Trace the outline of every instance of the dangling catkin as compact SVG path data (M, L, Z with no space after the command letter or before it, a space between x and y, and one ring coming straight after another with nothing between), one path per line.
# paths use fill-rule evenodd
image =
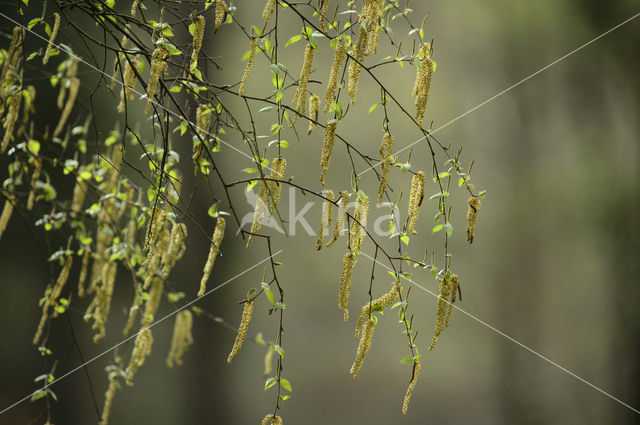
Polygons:
M81 269L78 282L78 290L77 288L79 298L83 298L85 294L84 284L86 280L88 268L89 261L91 257L91 251L89 247L84 247L84 252L81 265Z
M84 316L85 321L93 319L92 329L99 332L92 338L95 344L106 335L106 323L108 318L117 270L117 263L107 261L102 264L101 269L101 277L100 279L101 285L97 290L95 295Z
M369 204L368 196L364 195L363 197L358 196L356 203L353 222L352 222L349 235L350 239L349 245L352 253L355 253L360 250L366 236L366 232L365 230L367 223Z
M261 425L283 425L283 422L281 417L279 416L275 416L275 418L273 414L267 414L263 419L261 423Z
M409 222L407 230L407 233L412 234L416 234L415 227L419 213L419 207L424 197L424 190L425 176L423 171L420 171L413 176L411 187L408 210Z
M66 258L65 263L57 279L50 292L46 297L42 309L42 315L34 337L32 342L35 345L39 343L45 325L49 316L49 310L57 305L57 300L61 293L68 279L73 259L72 255L67 255Z
M416 73L416 78L412 95L416 97L415 104L417 108L415 117L418 121L421 128L422 126L427 104L433 69L433 63L430 57L431 48L429 43L424 43L420 49L421 61L418 63Z
M141 326L145 327L149 325L153 322L155 313L160 303L164 287L162 278L155 277L152 282L150 291L149 292L149 296L145 303L145 310L143 315L141 319Z
M60 16L58 13L54 13L54 24L49 41L47 48L44 55L42 63L46 65L50 57L53 46L59 30L60 24Z
M315 121L319 120L318 119L318 112L320 108L320 98L312 93L309 97L309 113L308 118L309 116L308 134L311 134L316 125Z
M145 109L145 115L148 114L155 95L160 77L162 76L167 65L167 61L169 54L167 50L164 47L160 46L153 51L151 63L150 78L147 87L147 103Z
M368 55L377 53L378 44L382 21L381 17L382 17L384 6L384 0L370 0L365 3L365 8L362 9L364 13L366 7L366 28L368 35L368 39L367 48L364 55Z
M347 48L347 43L341 37L336 45L334 57L326 90L325 97L325 103L324 112L328 112L334 98L334 92L338 85L338 78L346 56Z
M201 49L204 35L205 24L205 20L204 16L200 15L196 19L194 32L193 37L192 53L190 63L190 70L193 71L197 68L198 56Z
M328 169L329 164L333 149L335 138L335 132L337 124L337 120L333 119L327 121L325 128L324 134L323 145L321 155L321 167L322 169L320 179L322 187L325 185L325 179Z
M192 331L193 315L189 310L181 310L176 316L171 345L169 353L166 361L169 368L173 368L174 363L181 367L183 356L193 343Z
M367 320L367 321L364 327L360 341L357 350L355 359L350 371L350 374L353 374L355 380L357 378L362 367L366 356L371 346L372 340L375 330L377 320L373 316Z
M161 232L155 245L149 252L152 253L150 261L148 261L145 273L145 278L143 286L145 290L150 286L157 273L160 269L161 261L169 246L170 242L170 232L165 228Z
M72 58L72 62L67 69L67 77L70 81L66 102L59 118L58 123L53 133L53 137L57 137L62 131L67 120L70 115L79 91L80 85L80 81L77 77L77 68L78 66L77 59Z
M238 354L244 342L250 323L253 313L254 308L254 304L252 300L251 300L244 303L244 306L240 325L239 326L235 341L226 363L231 363L232 359Z
M472 243L474 239L474 236L477 225L477 215L479 210L481 206L481 202L478 197L472 196L467 201L468 205L467 220L467 225L466 229L467 239L469 243Z
M214 231L207 260L203 270L203 274L200 285L200 288L197 295L200 297L205 294L207 282L210 276L224 236L226 222L223 217L218 217Z
M361 71L362 68L360 64L363 62L367 45L368 36L365 28L361 26L360 29L356 44L351 55L352 55L352 61L349 68L348 94L351 98L351 104L355 104Z
M78 176L74 187L71 208L72 213L76 214L80 212L86 195L87 189L87 183L85 180ZM84 170L84 166L79 170L79 174Z
M356 325L355 336L356 341L358 338L364 321L376 311L381 311L390 306L398 299L402 291L402 287L398 282L386 293L379 298L365 304L362 309Z
M333 235L332 239L328 242L326 246L329 247L334 244L339 237L342 229L346 220L347 214L347 210L349 199L349 195L347 191L342 191L340 195L341 197L339 202L340 202L338 213L336 219Z
M274 345L273 343L269 343L267 347L267 350L265 354L264 363L264 376L270 376L272 371L272 362L273 356L275 352Z
M277 181L263 181L261 180L259 184L259 191L254 213L254 217L250 232L246 247L247 251L250 247L255 233L260 230L263 222L270 213L272 216L278 207L281 193L281 183ZM282 180L286 171L286 159L281 157L273 160L271 164L271 168L270 179Z
M186 250L185 241L187 234L187 229L185 224L174 223L170 235L170 240L169 245L162 260L163 264L162 274L164 279L166 279L178 260L183 256Z
M118 388L118 384L115 376L109 376L109 383L107 391L105 393L105 400L99 425L107 425L116 391Z
M262 14L262 18L267 22L268 22L273 14L274 11L276 6L276 0L267 0Z
M329 3L329 0L321 0L320 13L319 23L321 31L326 35L328 35L327 28L326 30L325 22L327 19L327 15Z
M238 95L241 96L243 95L247 82L250 72L251 72L257 48L257 43L258 39L253 37L250 50L250 55L248 59L246 67L241 81L240 87L238 91Z
M226 17L228 11L228 7L224 0L216 0L215 15L215 27L214 34L220 28L224 21Z
M136 79L136 75L128 59L124 59L125 64L123 74L123 86L121 90L120 97L120 102L117 109L120 113L124 112L127 100L133 100L133 92L135 87ZM132 61L137 70L139 68L139 61L136 57Z
M134 376L137 371L144 363L146 358L151 352L153 337L150 328L145 328L137 335L129 364L125 372L127 377L126 381L127 385L132 386Z
M377 202L381 203L387 184L389 171L391 164L392 158L391 158L393 143L393 136L389 132L385 132L382 142L380 146L379 151L381 158L381 163L382 175L380 179L378 190L378 195Z
M348 305L350 294L350 290L352 279L352 272L354 264L355 256L352 252L347 252L343 258L343 263L341 280L341 284L339 290L339 295L338 306L343 312L345 322L348 321L349 316Z
M406 414L408 410L408 406L411 398L412 393L416 385L417 381L421 368L420 362L415 361L413 365L413 370L411 379L403 402L402 413Z
M440 283L439 288L440 293L438 299L437 314L434 335L429 350L430 351L434 349L438 338L441 333L446 326L446 319L452 287L452 280L449 276L448 280L445 276Z
M134 18L136 17L137 9L139 4L141 0L133 0L130 12L131 16Z
M29 159L29 163L34 166L34 170L31 177L31 189L28 197L27 206L27 210L32 210L34 204L36 191L36 184L41 174L42 168L42 162L41 158L33 156Z
M296 115L293 122L295 124L299 115L305 115L306 111L307 91L309 78L313 61L315 49L308 43L305 49L303 63L295 95L292 103L296 105Z
M323 201L320 228L318 231L316 246L317 250L319 250L323 247L324 243L324 233L331 227L333 206L334 194L333 190L327 190L323 192L326 199Z
M13 212L14 206L16 199L15 195L11 194L6 194L5 196L6 198L2 212L0 216L0 239L7 227L9 221Z
M450 318L451 318L457 296L458 289L459 285L459 279L457 274L453 274L451 282L451 298L447 315L445 323L445 327L449 327Z

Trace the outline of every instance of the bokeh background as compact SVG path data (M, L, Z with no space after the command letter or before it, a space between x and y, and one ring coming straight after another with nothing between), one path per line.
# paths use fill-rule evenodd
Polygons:
M639 247L640 239L639 139L640 87L640 17L441 130L436 137L463 150L464 161L474 160L473 183L487 191L474 244L464 242L465 192L453 189L453 268L461 277L465 299L458 305L479 321L457 311L434 352L427 352L435 320L435 297L415 287L410 300L424 365L407 417L399 409L412 371L399 361L408 351L394 312L383 315L359 380L348 375L357 344L353 339L353 319L346 325L336 303L344 244L316 252L313 238L297 227L295 238L274 234L274 250L282 249L280 278L286 291L284 376L292 382L294 392L281 413L287 424L458 424L565 424L638 423L639 415L495 331L501 331L636 409L640 409ZM632 0L605 2L580 0L526 2L501 0L460 2L412 2L414 22L426 14L425 37L434 39L436 67L426 117L439 127L640 11ZM155 326L153 353L137 374L134 387L116 392L111 424L257 424L273 407L275 392L263 390L264 347L249 341L231 365L225 364L235 333L204 317L194 324L195 343L182 367L169 370L165 364L173 320ZM37 389L32 379L51 368L30 343L40 314L37 302L53 272L44 260L58 246L45 246L30 214L16 214L0 243L1 409ZM117 343L132 293L128 283L116 288L108 337L96 346L90 341L91 331L81 318L86 304L78 300L68 315L54 321L51 338L59 375L83 363L77 348L70 343L73 327L85 361ZM113 359L111 352L53 386L60 401L52 405L54 424L96 424L107 383L104 369ZM375 156L381 137L381 108L367 115L367 107L379 100L379 91L363 73L357 107L350 112L351 124L337 131L361 149ZM244 66L239 60L249 44L235 25L226 25L215 35L208 31L203 50L223 65L221 70L207 69L208 77L218 83L237 83ZM319 191L321 130L298 141L288 129L287 172L298 183ZM218 285L267 256L261 240L247 253L234 225L230 226L209 287ZM262 280L260 267L198 302L198 306L236 326L242 308L235 303ZM190 228L189 249L169 280L169 285L194 297L209 247L205 236ZM93 100L102 130L114 129L119 90L112 94L102 88L88 97L99 81L95 71L81 66L83 106ZM414 67L391 65L375 70L388 87L411 111ZM441 251L442 235L431 236L436 201L425 201L410 252L420 258L425 248ZM32 66L32 83L38 85L38 127L55 122L55 92ZM0 416L2 424L45 423L45 403L27 401ZM205 228L212 229L214 221L205 213L220 185L212 180L196 191L190 211ZM336 191L348 189L348 156L337 142L327 184ZM361 257L354 275L351 316L367 298L371 261ZM272 341L277 331L277 318L269 316L266 299L259 301L251 332ZM258 58L246 92L262 97L270 93L270 76L265 58ZM421 135L401 114L390 112L396 151ZM223 172L240 180L250 161L222 147ZM238 20L244 23L261 22L262 1L238 0ZM324 82L333 56L323 40L311 75ZM296 75L301 63L303 42L281 51L281 60ZM185 188L194 182L189 164L190 139L174 137L174 148L184 155ZM65 26L59 39L87 59L90 54L72 28ZM430 171L430 157L423 141L412 151L412 169ZM284 10L280 38L285 41L300 30L300 22ZM410 176L394 168L390 182L396 193L408 192ZM414 271L413 280L434 292L438 287L427 271ZM242 216L251 210L240 187L232 194ZM386 291L389 276L378 267L376 293ZM257 117L258 132L266 135L274 115ZM373 196L377 185L371 172L363 176L363 188ZM320 214L318 201L304 217L316 228ZM12 26L0 17L3 48ZM409 29L394 21L395 39L402 39ZM131 118L146 126L140 101ZM15 3L2 2L2 12L15 18ZM94 24L79 14L76 23L92 32ZM285 190L282 212L287 218L292 199ZM41 3L32 0L26 14L39 14ZM296 193L297 210L313 198ZM240 117L247 116L242 104L229 99ZM27 35L27 45L40 49L42 42ZM383 38L383 55L396 53ZM324 88L312 83L309 89L323 96ZM233 133L228 140L242 149L242 142ZM165 302L156 317L172 311ZM125 13L130 2L116 1ZM384 214L372 209L372 219ZM6 178L5 158L0 177ZM176 32L188 44L188 36Z

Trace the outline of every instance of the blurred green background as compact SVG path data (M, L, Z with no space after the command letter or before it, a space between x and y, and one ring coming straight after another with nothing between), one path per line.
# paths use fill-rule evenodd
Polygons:
M452 189L453 268L461 277L465 300L458 305L485 325L457 311L433 352L427 352L435 320L436 298L415 287L409 303L423 356L422 371L407 417L399 412L412 370L399 361L408 351L395 312L383 316L359 379L348 375L357 345L353 338L353 319L346 325L336 304L345 241L317 253L314 238L296 227L296 237L275 236L274 247L283 266L280 277L286 292L284 375L295 389L281 414L287 424L455 424L533 424L638 423L638 414L497 333L497 329L635 408L640 408L639 228L640 214L638 121L640 93L640 19L636 19L438 132L439 140L462 148L465 164L474 158L473 183L486 191L474 245L464 242L465 192ZM453 2L412 2L416 24L426 13L425 38L435 40L435 71L426 117L437 128L637 13L637 2L555 1L528 2L497 0L482 3L465 0ZM116 392L111 424L256 424L273 408L275 392L263 390L264 347L248 342L230 366L225 362L235 334L205 317L194 322L195 342L182 367L169 370L165 364L173 320L155 326L153 353L136 376L135 386ZM2 332L0 409L37 389L32 379L50 368L30 343L41 312L37 304L52 273L43 260L58 248L35 244L31 231L41 240L42 228L34 228L32 215L16 214L0 243L0 328ZM60 359L57 376L83 363L69 336L72 325L86 361L118 342L132 293L129 286L117 287L107 337L97 346L90 341L91 331L82 319L86 301L76 301L68 316L53 321L52 348ZM60 401L52 406L54 424L97 423L92 391L101 409L107 383L104 369L114 356L109 353L53 386ZM375 157L381 138L381 108L367 115L368 107L379 100L379 91L363 72L357 106L349 112L350 125L338 126L338 133ZM216 83L237 83L245 65L239 61L249 44L236 26L227 24L215 36L208 30L203 50L223 66L222 70L207 69L206 75ZM319 191L321 130L298 141L288 129L287 174L297 183ZM256 240L249 252L231 224L209 285L211 289L267 256L262 241ZM262 280L262 268L257 268L199 302L198 306L236 326L242 309L235 303ZM194 297L209 246L204 236L190 227L189 250L169 279L169 285ZM392 64L374 71L411 112L414 67ZM410 252L420 259L426 247L441 252L442 234L431 236L436 203L425 199ZM26 402L0 416L0 424L45 423L44 402ZM336 191L348 189L350 161L337 141L328 176L328 187ZM213 179L198 190L190 210L210 233L215 222L205 214L215 192L220 199L218 182ZM367 298L371 261L361 257L355 269L351 303L352 318ZM112 95L101 87L94 97L102 131L114 129L119 90ZM264 97L272 90L266 58L259 56L245 93ZM250 331L273 341L279 324L261 298ZM392 108L391 121L396 151L419 138L420 133ZM251 162L223 146L223 172L232 180L246 177L239 171ZM46 88L46 79L34 78L32 84L41 84L36 106L43 121L54 107L55 91ZM262 2L239 0L237 19L245 25L261 21ZM312 77L325 82L333 55L324 39L316 56ZM175 137L174 148L182 154L186 189L193 181L189 158L191 139ZM280 58L296 76L302 60L303 42L282 50ZM406 207L410 177L394 168L390 180L395 195L404 190L401 215ZM412 152L412 169L430 172L430 155L423 141ZM300 31L300 21L282 9L281 43ZM89 54L72 29L65 26L59 39L87 59ZM95 71L81 66L84 106L98 81ZM435 292L438 286L427 271L415 271L412 279ZM240 185L232 194L241 216L251 211ZM378 267L374 289L377 295L387 290L388 274ZM267 135L274 113L257 117L258 133ZM363 175L362 187L373 197L377 186L373 173ZM320 218L319 202L304 216L315 229ZM404 39L408 30L399 20L393 23L394 39ZM293 200L285 188L281 211L286 218ZM379 58L396 52L383 37ZM92 32L94 24L79 14L77 24ZM130 118L144 125L141 102ZM11 25L0 19L5 49ZM229 99L240 117L247 117L242 103ZM297 210L313 197L295 194ZM15 17L15 6L3 2L1 11ZM324 87L312 82L309 89L324 98ZM27 35L27 43L36 50L44 43ZM229 142L243 149L241 140L230 131ZM165 302L156 317L171 312ZM370 223L383 213L372 208ZM0 178L7 177L4 158ZM428 183L427 194L438 191ZM363 251L373 254L370 242ZM30 9L41 10L32 0Z

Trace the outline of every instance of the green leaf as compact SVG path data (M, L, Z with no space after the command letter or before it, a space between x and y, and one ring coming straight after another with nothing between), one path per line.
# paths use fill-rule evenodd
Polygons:
M195 23L191 23L188 27L188 30L191 36L193 37L195 33L196 26Z
M376 103L374 104L369 108L368 113L370 113L374 111L379 105L379 103Z
M208 210L208 215L214 218L217 217L219 206L218 208L218 203L213 203Z
M278 345L275 345L274 348L275 351L279 354L282 359L284 359L284 355L285 356L283 348ZM290 389L289 391L291 391Z
M275 377L271 377L266 380L264 389L265 391L272 387L276 384L276 379Z
M435 228L432 229L432 233L435 233L443 229L444 225L443 224L439 224L433 227Z
M446 223L444 226L445 229L448 235L451 236L453 232L453 228L451 224L450 223Z
M410 356L406 356L402 358L401 362L407 364L412 364L414 362L414 358Z
M408 246L409 245L410 237L408 235L404 234L400 237L400 238L403 243Z
M290 38L285 45L285 48L292 44L293 44L302 39L302 37L301 33Z
M280 379L280 380L282 387L286 390L290 392L292 392L292 388L290 383L287 379L283 378Z

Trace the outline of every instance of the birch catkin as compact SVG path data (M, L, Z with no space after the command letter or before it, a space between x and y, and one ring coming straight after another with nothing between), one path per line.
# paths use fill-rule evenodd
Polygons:
M227 359L227 363L231 363L232 359L238 354L245 340L252 317L254 308L254 304L252 300L251 300L244 303L244 307L241 320L233 347Z
M409 222L407 230L407 233L412 234L416 234L415 227L418 217L419 211L419 207L422 202L424 195L424 190L425 176L423 171L420 171L413 176L411 187L408 210Z
M190 62L190 70L193 71L197 68L198 56L201 49L204 35L205 24L205 20L204 16L200 15L196 19L194 32L193 36L193 40L192 51Z
M472 196L467 201L468 205L467 220L467 225L466 229L467 239L469 243L472 243L474 239L474 236L477 225L477 215L479 210L481 206L481 202L478 197Z
M450 302L449 300L452 292L452 281L451 277L444 277L440 283L439 288L440 293L438 299L437 314L434 335L429 350L430 351L434 349L439 336L446 326L446 320L448 309Z
M355 208L354 217L350 230L350 239L349 244L351 252L355 253L360 250L366 236L366 229L368 215L369 201L367 195L359 196L358 197Z
M115 395L118 385L115 376L109 376L109 383L107 391L105 393L105 400L99 425L107 425L109 418Z
M458 289L459 285L459 278L457 274L453 274L451 282L451 297L448 311L445 323L445 327L448 327L452 314L457 296Z
M318 119L318 112L320 108L320 98L312 93L309 97L309 113L308 117L309 119L308 130L308 134L311 134L316 125L315 121L319 120Z
M150 354L153 341L153 337L150 328L145 328L137 335L129 364L125 372L127 377L126 381L127 385L132 386L134 376L140 367L144 364L146 357Z
M12 194L6 194L5 196L6 198L2 212L0 216L0 239L7 227L9 221L12 215L14 207L14 203L16 202L16 197Z
M351 98L351 104L355 104L361 71L362 68L360 64L363 62L368 41L367 42L368 37L366 29L361 26L360 29L356 44L352 53L352 61L349 68L348 94Z
M320 12L319 23L321 31L326 35L328 35L328 33L325 24L326 19L327 21L327 16L329 4L329 0L321 0Z
M381 163L382 175L380 179L378 190L378 195L377 202L381 203L387 184L389 171L391 164L392 158L391 158L393 143L393 136L389 132L385 132L382 142L380 146L379 151L381 158Z
M53 133L53 137L57 137L62 131L67 120L70 115L79 91L80 85L80 80L76 77L78 64L76 59L72 58L66 74L68 79L70 80L66 102L62 111L56 127Z
M168 357L167 358L167 364L169 368L173 368L174 363L181 367L182 364L182 359L187 350L190 348L193 343L192 329L193 317L192 313L188 310L181 310L176 316L171 345Z
M413 370L412 377L409 384L405 397L403 401L402 414L406 414L408 410L408 406L414 389L416 385L417 381L421 368L420 362L415 361L413 365Z
M386 293L380 297L366 304L362 308L361 313L356 324L355 337L356 341L358 339L362 326L366 319L372 315L376 311L381 311L390 306L397 300L402 292L402 287L398 282Z
M348 321L349 316L348 305L350 294L350 290L352 279L352 272L354 264L355 256L352 252L347 252L343 258L343 264L341 282L339 293L338 306L343 312L345 322Z
M274 416L273 414L267 414L263 419L261 423L261 425L283 425L282 417L278 416Z
M338 85L338 78L346 56L347 48L347 43L341 37L336 45L334 57L326 90L325 97L325 103L324 112L328 112L334 98L334 92Z
M247 251L250 248L254 234L260 230L263 222L269 214L273 215L279 204L281 192L281 183L277 181L265 181L261 180L259 186L259 191L254 213L254 216L246 247ZM286 170L286 158L279 157L274 159L271 164L271 168L270 179L283 180Z
M67 255L64 266L61 270L59 275L49 294L46 297L42 309L42 315L34 337L32 342L35 345L39 343L46 323L49 317L50 309L55 307L57 304L57 300L61 293L68 279L73 259L72 255Z
M329 247L335 243L339 237L342 229L346 220L347 214L347 210L349 199L349 195L347 191L342 191L340 195L340 201L338 213L336 218L334 230L332 239L328 242L326 246Z
M60 16L58 13L54 13L54 24L46 51L45 52L42 63L46 65L49 59L59 30L60 24Z
M360 341L357 350L355 359L350 371L350 374L354 375L354 379L358 377L360 371L364 363L365 358L371 346L372 340L375 330L377 320L371 316L367 321L364 327Z
M276 6L276 0L267 0L267 1L263 10L262 17L265 21L266 22L268 22L273 14L274 11Z
M84 248L84 252L81 265L81 269L78 281L78 286L77 290L79 298L83 298L85 294L84 284L86 280L88 270L88 266L91 256L91 252L90 248L85 246Z
M294 98L292 102L296 107L297 114L294 119L294 125L297 120L298 116L306 114L306 107L308 83L313 61L315 49L308 43L305 49L303 63L297 88Z
M223 217L218 217L214 231L207 260L203 270L203 274L200 285L200 288L197 295L200 297L205 294L207 282L210 276L224 236L226 222Z
M227 5L224 0L216 0L215 13L215 28L214 32L217 32L223 23L229 10Z
M323 192L326 199L324 199L322 207L322 213L320 225L318 232L316 243L316 249L319 250L323 247L324 243L324 233L331 227L333 206L334 194L333 190L327 190Z
M333 149L335 138L335 132L337 124L337 120L333 119L327 121L325 128L322 151L321 154L321 167L322 169L320 179L322 187L325 185L325 179L328 169L329 164Z
M416 70L416 78L412 95L416 97L415 102L416 108L416 113L415 117L422 128L428 99L433 69L433 63L430 57L431 47L429 43L424 43L420 49L420 54L422 58Z
M167 50L164 47L160 46L154 50L152 54L150 76L149 82L147 86L147 103L145 109L145 114L148 114L158 86L159 81L167 65L167 61L169 54Z
M250 50L250 55L248 59L246 67L243 75L238 93L239 96L242 96L244 92L249 75L252 69L253 64L257 47L257 43L258 39L253 37Z

